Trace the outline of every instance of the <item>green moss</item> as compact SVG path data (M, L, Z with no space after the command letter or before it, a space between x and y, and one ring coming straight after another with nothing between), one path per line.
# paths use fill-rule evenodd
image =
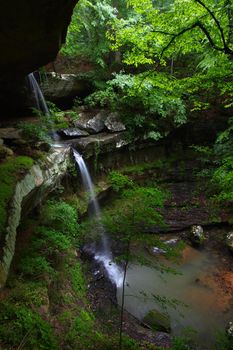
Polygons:
M7 210L8 204L10 200L14 193L14 189L17 182L25 171L31 168L33 164L33 160L31 158L24 156L20 156L11 158L4 162L0 164L0 238L3 231L6 225L7 215Z
M20 266L19 266L22 273L27 276L30 277L38 278L39 277L48 275L52 276L56 273L55 272L51 265L44 256L25 256L21 261Z
M157 310L150 310L146 315L143 320L143 324L144 323L148 326L154 330L161 331L170 332L171 328L169 316L160 312Z
M86 284L83 275L80 263L78 261L75 265L70 268L69 269L68 274L69 274L73 290L74 290L78 298L84 298L86 294Z
M71 237L78 237L78 229L79 227L77 223L78 218L77 215L77 211L72 206L67 203L63 201L48 201L46 205L42 211L42 223L47 226L59 231Z
M9 298L13 303L22 303L27 306L34 306L39 307L48 303L48 293L46 285L37 281L36 282L32 281L20 280L22 281L16 281L14 288L12 288Z
M37 350L43 349L54 350L58 348L54 335L53 335L51 326L46 321L42 319L40 315L33 311L28 307L21 305L15 305L5 302L0 302L0 348L7 349L20 348L23 346L24 349Z
M156 169L160 169L164 166L164 162L161 160L156 160L155 162L149 163L144 163L128 166L127 166L120 170L125 174L132 175L141 175L145 172L149 170Z

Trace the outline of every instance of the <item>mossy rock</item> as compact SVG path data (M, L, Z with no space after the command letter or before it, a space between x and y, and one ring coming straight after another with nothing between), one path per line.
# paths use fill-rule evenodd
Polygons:
M198 225L192 225L190 231L190 239L193 245L199 246L203 245L207 238L203 230L202 226Z
M226 245L231 252L232 254L233 252L233 231L230 231L226 236Z
M162 313L157 310L153 309L154 310L150 310L144 317L143 320L143 324L144 324L148 327L156 331L163 331L169 333L171 330L171 324L170 317L167 315Z

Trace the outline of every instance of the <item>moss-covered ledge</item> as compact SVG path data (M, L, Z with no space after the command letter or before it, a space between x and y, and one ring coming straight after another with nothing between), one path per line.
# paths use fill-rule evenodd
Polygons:
M5 222L2 223L0 260L0 288L2 288L6 281L11 263L15 250L15 245L17 232L17 228L21 219L22 207L26 202L30 204L30 208L34 207L55 187L59 180L66 172L70 156L70 152L69 148L54 148L47 156L45 160L31 165L31 167L28 167L29 161L26 167L22 167L24 174L20 177L18 181L11 182L12 188L10 191L10 198L7 198L7 210L5 210ZM10 174L6 174L7 177Z

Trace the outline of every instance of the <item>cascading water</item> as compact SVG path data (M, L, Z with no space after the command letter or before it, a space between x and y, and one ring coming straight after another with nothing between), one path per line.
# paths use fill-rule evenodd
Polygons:
M89 192L92 206L94 214L98 220L98 224L101 238L101 248L97 250L93 251L95 260L103 264L111 281L118 287L122 286L123 280L123 272L121 268L117 264L113 262L113 258L107 238L103 225L101 223L101 213L99 204L96 198L91 177L88 170L86 165L81 155L77 151L73 149L74 158L80 170L81 175L85 190Z
M28 80L30 85L31 91L32 91L36 101L37 109L39 110L47 116L50 116L50 112L49 110L42 91L33 73L30 73L28 76ZM60 138L58 134L54 129L53 124L53 123L50 118L49 121L51 125L52 132L52 136L53 140L58 141ZM60 146L55 144L52 146Z
M37 109L42 111L45 115L50 115L50 113L46 103L45 99L38 83L33 73L31 73L28 75L28 79L30 86L30 87L34 95L36 101Z

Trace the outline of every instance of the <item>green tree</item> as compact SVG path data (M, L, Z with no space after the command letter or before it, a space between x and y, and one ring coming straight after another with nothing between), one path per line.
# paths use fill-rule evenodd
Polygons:
M82 56L98 66L106 68L110 64L120 59L116 55L112 54L110 47L111 43L109 39L106 35L107 30L110 29L110 22L126 13L126 8L125 1L121 0L120 1L108 0L101 1L99 0L80 0L75 8L71 23L69 29L65 46L62 48L61 53L65 55L74 56Z

